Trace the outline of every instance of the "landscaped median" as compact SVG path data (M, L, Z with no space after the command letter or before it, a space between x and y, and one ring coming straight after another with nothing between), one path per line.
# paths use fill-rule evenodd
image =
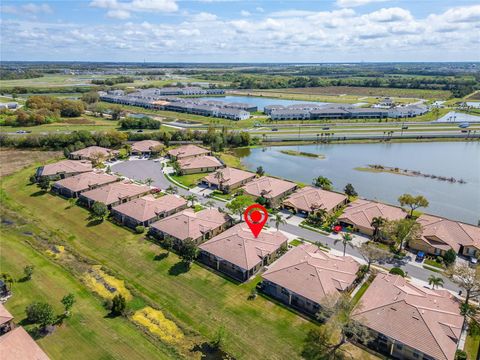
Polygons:
M70 206L63 198L41 191L34 185L28 185L28 178L35 168L27 168L12 176L3 179L2 207L14 210L18 216L35 224L36 228L30 230L35 234L27 239L35 243L37 234L50 234L69 246L73 252L87 259L90 264L101 264L109 269L107 274L123 281L134 297L132 303L135 312L149 306L153 309L158 309L183 332L186 338L178 345L170 345L175 353L184 351L184 344L194 339L196 344L203 342L208 343L214 338L220 327L224 328L224 350L238 359L252 359L265 357L299 359L304 340L309 330L318 326L261 297L251 301L247 300L250 294L249 284L238 285L194 263L188 272L179 271L181 262L176 254L168 254L156 245L145 240L144 236L130 232L107 221L94 225L89 225L89 211L79 206ZM130 358L175 358L165 354L165 348L156 355L131 356ZM359 358L368 359L369 355L357 349L350 347ZM101 323L106 313L97 301ZM86 264L79 272L80 277L90 267ZM155 317L146 316L153 322ZM131 337L118 336L123 340ZM91 356L98 359L103 356ZM76 335L70 335L74 340ZM112 355L107 357L122 357Z

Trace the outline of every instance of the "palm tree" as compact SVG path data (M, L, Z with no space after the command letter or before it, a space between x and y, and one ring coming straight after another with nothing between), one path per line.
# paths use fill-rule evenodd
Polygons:
M283 218L279 212L275 213L274 222L275 222L275 226L278 232L280 224L281 225L286 224L286 222Z
M219 185L218 187L221 191L223 183L225 181L224 176L222 171L218 170L214 175L214 178L218 181Z
M214 207L216 205L214 201L213 200L209 200L205 202L204 205L210 209Z
M349 233L342 233L342 239L336 239L334 243L335 244L339 243L337 242L342 242L343 246L343 255L344 257L346 253L346 249L347 245L351 247L353 247L353 245L351 243L353 239L352 235Z
M380 217L374 217L370 225L372 226L374 230L373 233L372 238L374 241L378 241L380 237L380 228L384 225L386 220L384 218Z
M428 279L429 286L430 284L434 290L438 286L443 287L444 281L441 277L436 277L435 275L431 275Z
M178 188L174 186L170 185L166 190L167 193L172 194L177 194L178 192Z
M14 283L14 279L13 278L10 274L6 273L2 273L0 276L5 284L7 288L8 291L12 290L11 289L12 284Z
M198 200L197 196L193 194L191 194L186 197L187 202L191 202L191 206L193 206L195 202L196 201Z

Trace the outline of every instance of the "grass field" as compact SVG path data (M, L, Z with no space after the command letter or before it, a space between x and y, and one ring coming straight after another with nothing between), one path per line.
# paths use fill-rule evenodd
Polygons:
M187 333L194 331L200 333L203 338L210 340L220 326L224 326L226 333L225 350L239 359L268 358L273 359L298 358L307 331L315 325L298 316L289 310L274 304L261 297L253 301L247 301L250 291L249 284L237 285L195 264L184 274L175 254L155 261L156 255L163 253L159 247L143 240L143 236L134 234L107 222L94 226L87 226L88 213L85 209L75 206L68 209L66 201L50 194L36 195L39 191L36 187L26 185L28 176L34 169L30 168L6 178L2 185L9 199L4 199L4 206L15 208L18 214L33 221L46 233L52 232L77 252L99 264L103 264L126 280L127 284L140 294L150 303L161 309L170 317ZM358 359L371 358L369 354L354 349Z
M274 93L283 94L313 96L320 96L339 97L349 99L350 95L354 99L361 97L383 97L406 98L417 98L443 100L448 99L451 95L451 91L441 90L405 89L395 88L354 87L340 86L328 86L326 87L304 88L278 89L264 90L249 90L249 92L260 93L270 94Z
M108 318L100 300L95 297L73 276L25 243L28 238L24 233L31 228L7 228L2 225L2 236L0 256L3 271L10 273L15 279L22 276L23 266L30 264L35 266L35 270L32 280L24 282L16 282L13 286L13 296L4 304L14 317L17 323L25 318L25 307L33 301L44 301L53 305L57 314L61 314L63 310L60 300L63 296L70 292L74 294L76 299L71 318L66 320L50 335L39 340L39 344L52 359L64 359L67 353L69 359L167 359L176 357L168 349L155 345L132 324L124 318ZM32 328L31 324L26 329Z
M57 151L49 151L27 150L10 149L6 148L0 148L0 177L12 174L26 167L31 166L31 164L38 162L44 163L52 159L57 158L63 157L63 152Z
M189 187L193 187L197 185L201 178L205 177L209 173L200 173L198 174L190 174L179 176L175 175L171 175L171 178L177 182L184 185L185 186Z

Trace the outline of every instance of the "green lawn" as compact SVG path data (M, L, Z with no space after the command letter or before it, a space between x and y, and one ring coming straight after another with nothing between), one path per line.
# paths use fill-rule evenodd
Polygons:
M32 239L24 234L27 230L31 230L28 226L16 228L2 226L2 239L0 246L1 271L10 273L14 278L21 278L24 265L30 264L35 266L34 274L32 280L24 282L16 282L13 286L13 295L5 304L6 308L13 314L17 323L25 318L25 307L33 301L44 301L53 305L57 313L61 315L62 309L60 299L69 292L74 293L76 300L71 318L67 320L50 335L40 340L39 344L52 359L64 359L67 353L69 359L165 359L176 357L173 353L159 344L155 345L132 324L124 318L105 318L106 312L100 300L94 297L81 282L61 267L55 264L45 255L39 253L26 243ZM26 329L32 328L31 324Z
M202 173L198 174L191 174L179 176L177 175L171 175L170 177L174 180L185 186L189 187L193 187L197 185L200 180L201 179L207 175L209 174L207 173Z
M371 283L371 281L367 280L360 288L357 293L353 296L352 301L353 304L357 304L370 285Z
M302 245L304 242L302 240L298 239L296 239L292 240L290 243L289 241L289 245L296 246Z
M464 349L467 353L468 355L468 359L474 360L478 359L478 355L480 347L480 334L468 334L466 340L465 346Z
M75 205L67 210L68 203L61 198L48 194L39 195L37 187L27 185L28 176L33 172L33 168L28 168L12 176L5 178L2 186L8 198L3 200L3 205L15 209L18 214L36 224L46 234L54 234L78 253L96 263L106 266L120 277L149 303L161 309L183 329L186 334L199 334L201 339L211 339L219 327L224 326L226 333L225 350L240 359L269 358L273 359L298 358L307 331L315 325L287 310L259 297L253 301L246 301L249 294L248 284L237 285L196 264L187 273L182 273L177 256L173 254L155 261L155 256L163 252L159 247L144 240L142 235L134 234L107 221L99 225L87 226L88 211ZM364 358L369 356L362 352L358 358Z

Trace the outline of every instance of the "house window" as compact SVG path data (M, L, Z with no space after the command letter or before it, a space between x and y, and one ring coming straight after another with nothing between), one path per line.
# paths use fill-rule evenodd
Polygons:
M403 348L403 344L399 343L398 344L397 342L396 347L398 350L402 350Z

